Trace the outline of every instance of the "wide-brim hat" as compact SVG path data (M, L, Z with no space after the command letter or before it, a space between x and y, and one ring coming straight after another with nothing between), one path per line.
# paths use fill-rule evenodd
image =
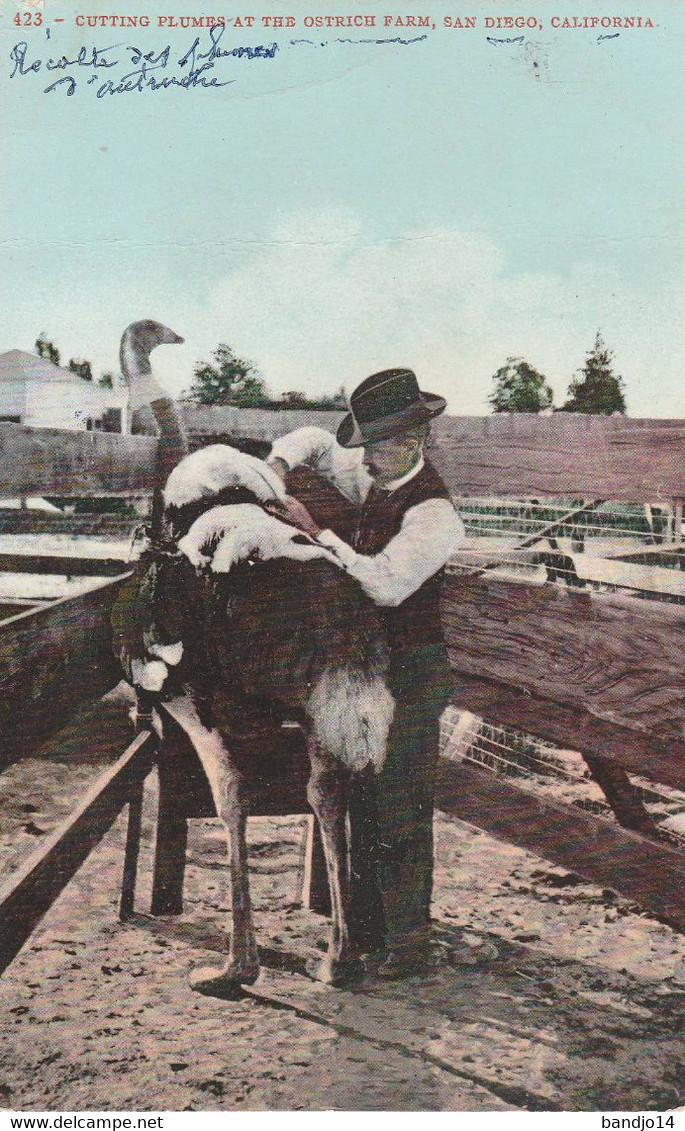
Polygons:
M420 390L415 373L411 369L395 368L376 373L367 378L355 389L350 398L350 412L342 419L337 432L337 440L340 445L347 448L358 447L398 435L428 421L446 410L446 401L443 397Z

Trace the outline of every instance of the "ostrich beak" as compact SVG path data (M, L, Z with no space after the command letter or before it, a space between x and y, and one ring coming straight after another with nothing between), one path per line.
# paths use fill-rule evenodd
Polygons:
M165 336L163 340L163 344L183 344L185 340L183 337L177 334L173 331L167 328Z

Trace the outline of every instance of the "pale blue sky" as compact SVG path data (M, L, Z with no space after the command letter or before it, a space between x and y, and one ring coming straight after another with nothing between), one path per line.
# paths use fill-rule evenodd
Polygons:
M600 326L625 379L631 415L685 416L683 304L685 299L683 65L685 54L685 7L680 0L637 0L626 13L651 17L658 27L600 40L598 30L553 31L548 17L574 9L546 1L524 5L544 24L541 30L487 31L482 17L525 10L521 4L476 1L461 11L480 18L476 31L441 30L442 16L461 13L447 1L408 6L433 18L437 29L413 45L337 43L335 38L421 34L407 30L319 32L313 44L290 45L291 38L314 38L310 30L226 32L221 45L280 43L275 59L231 59L220 71L237 82L220 90L136 92L98 100L82 67L75 96L42 90L58 73L10 77L10 50L21 37L29 42L29 60L119 43L183 53L194 32L83 30L73 28L73 12L97 8L46 0L50 42L42 30L18 31L3 8L0 31L2 121L0 350L27 347L46 329L67 356L85 354L101 368L114 368L120 331L135 318L155 316L186 337L186 345L159 355L160 375L174 391L190 385L193 364L223 339L256 362L273 390L331 391L390 364L413 364L425 388L448 396L452 412L486 413L492 373L510 355L524 355L549 377L559 403ZM297 2L248 8L256 17L273 10L304 13L404 12L405 6ZM212 5L166 0L159 11L208 14ZM216 8L229 17L247 10L231 2ZM491 43L487 37L521 36L523 43ZM616 5L584 5L602 15ZM153 10L127 3L125 12Z

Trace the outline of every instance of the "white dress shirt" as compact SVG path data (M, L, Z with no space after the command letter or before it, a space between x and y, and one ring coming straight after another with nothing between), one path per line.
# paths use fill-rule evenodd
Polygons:
M359 554L331 530L321 530L317 540L335 554L343 568L360 583L365 592L380 606L397 606L419 589L422 584L442 568L464 541L464 526L452 503L448 499L434 498L410 507L404 515L400 530L376 556ZM269 457L281 459L289 468L304 464L319 472L357 506L363 503L373 482L362 462L363 448L346 449L338 444L332 434L315 427L304 427L276 440ZM422 458L405 476L384 486L385 490L393 492L417 475L425 464Z

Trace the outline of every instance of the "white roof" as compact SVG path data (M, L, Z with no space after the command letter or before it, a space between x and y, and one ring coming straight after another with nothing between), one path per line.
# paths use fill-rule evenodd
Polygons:
M0 383L10 383L14 385L32 383L65 384L78 387L81 393L95 399L104 407L125 407L128 401L128 389L121 381L115 377L113 389L103 388L97 380L85 381L75 373L37 355L17 349L13 349L0 354Z
M79 383L83 380L71 371L58 366L46 359L24 351L15 349L0 354L0 381L5 381L32 380L30 381Z

